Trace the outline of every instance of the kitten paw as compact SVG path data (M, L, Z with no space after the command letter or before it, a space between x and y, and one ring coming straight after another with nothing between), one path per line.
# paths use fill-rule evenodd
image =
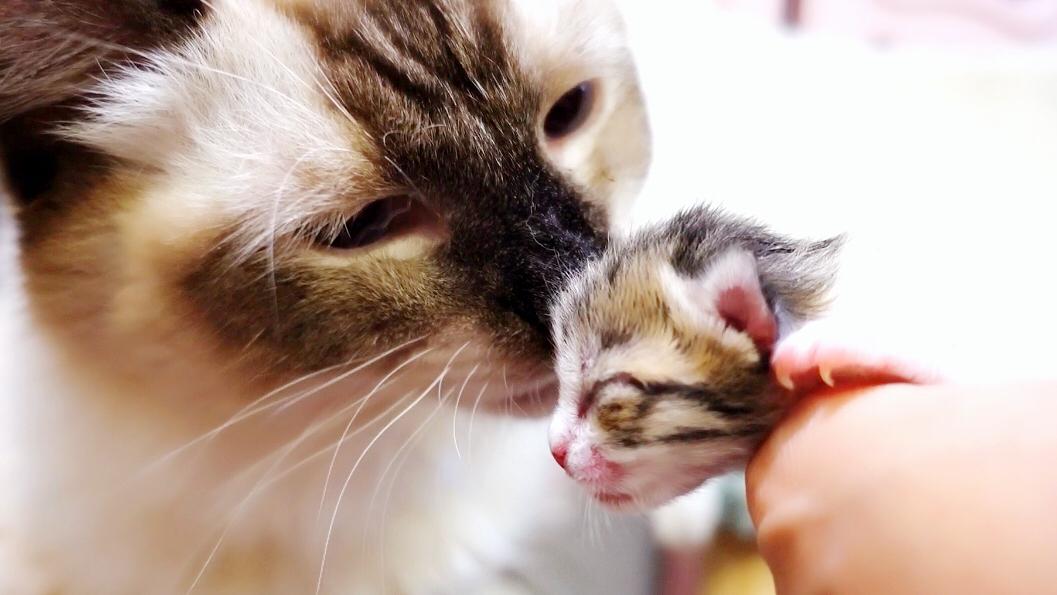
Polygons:
M832 321L820 321L807 324L779 342L772 357L772 368L776 381L789 391L805 392L825 386L829 387L889 383L898 382L924 384L938 382L941 378L940 374L925 364L881 342L878 337Z

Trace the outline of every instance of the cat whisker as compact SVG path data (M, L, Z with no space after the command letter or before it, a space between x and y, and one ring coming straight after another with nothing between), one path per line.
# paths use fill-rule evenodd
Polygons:
M164 60L170 63L232 79L258 87L278 97L301 113L312 114L313 110L308 106L273 86L238 74L198 62L173 52L166 52ZM101 48L142 58L152 64L157 64L160 56L157 52L147 51L97 38L57 27L48 28L48 34L64 36L67 42L77 42L87 46ZM329 145L317 137L315 145L331 151L353 153L351 149ZM93 76L94 80L104 85L113 84L113 80L100 64L101 76ZM347 117L351 118L346 109L337 102L329 92L316 81L316 85ZM278 63L297 81L307 86L301 78L273 55L269 53L270 57ZM60 126L56 130L77 136L75 125L68 123L64 126ZM243 159L255 159L256 155L243 155ZM310 132L300 129L302 135ZM266 48L260 47L267 53Z
M489 384L488 379L486 381L479 391L472 408L468 424L467 437L467 454L468 460L472 457L473 447L473 430L476 413Z
M253 410L271 398L293 387L344 366L351 364L353 360L348 360L298 377L277 388L270 391L252 401L238 410L219 426L162 455L142 469L141 474L147 474L156 467L168 462L182 453L200 443L211 439L225 430L253 414Z
M343 373L337 377L294 398L285 400L286 402L276 403L277 407L276 414L286 410L307 398L345 380L353 374L360 371L381 359L395 352L401 348L396 348L381 356L374 358L370 361L350 371ZM434 348L429 348L413 356L413 359L417 359L434 350Z
M338 448L345 443L371 428L377 423L388 416L401 406L412 393L408 392L395 401L391 406L368 420L357 429L351 432L343 439L336 440L329 445L319 449L295 464L285 469L267 482L263 487L268 487L278 482L318 458ZM328 420L335 421L339 413ZM341 413L347 413L349 408L344 409Z
M285 470L276 477L270 480L273 473L292 452L306 440L327 425L338 419L352 408L360 405L353 417L359 414L365 404L384 384L387 380L407 365L432 350L428 349L414 355L392 371L367 394L341 410L303 430L300 435L278 451L273 453L261 461L262 463L272 457L277 457L264 472L246 496L235 506L218 538L187 592L191 593L200 581L221 546L234 523L251 500L260 493L296 468L301 466L305 461ZM337 448L349 435L347 425L346 430L336 445Z
M194 579L185 593L189 595L193 592L205 574L234 524L251 500L264 489L265 480L306 437L310 434L310 430L305 430L298 438L292 441L279 452L273 454L278 455L242 500L234 507L218 537ZM314 429L310 429L313 434Z
M437 377L419 396L388 423L370 440L354 463L346 478L338 495L328 527L323 549L323 553L315 593L319 595L321 590L325 573L327 555L342 500L358 467L373 446L387 431L431 392L434 386L438 386L446 374L450 371L452 363L464 349L470 345L470 341L466 341L449 359L443 370L439 373Z
M331 444L318 450L307 456L297 463L287 468L266 483L263 487L267 487L281 480L305 465L311 462L317 458L337 449L348 441L369 429L381 420L386 418L403 404L411 393L410 392L397 399L387 408L365 422L357 429L346 434ZM334 421L362 403L362 399L358 399L329 417L323 423ZM417 354L420 356L425 354Z
M460 400L470 380L479 368L481 363L477 363L472 369L465 379L457 395L453 409L452 424L452 433L455 450L458 458L462 461L462 455L458 445L457 434L457 423Z
M383 377L361 402L346 424L341 436L338 441L339 447L335 449L334 453L330 462L324 483L319 506L317 513L317 521L321 517L333 470L340 452L340 445L345 439L362 410L366 405L369 398L373 395L394 375L411 363L430 352L433 349L425 350L406 360Z
M351 364L356 358L312 372L289 382L269 392L241 409L225 422L216 428L197 437L164 455L154 462L145 467L145 472L169 460L199 443L210 440L227 429L245 420L271 408L278 406L283 403L286 399L265 404L267 400L301 383L317 378L322 375ZM310 391L297 396L298 401L305 398L313 392L317 392L352 375L396 352L422 340L425 336L421 336L387 350L357 366L325 384L315 388Z
M396 161L386 155L384 158L400 175L420 199L425 196L418 188L411 179L396 162Z
M449 391L426 418L409 436L395 452L390 462L382 472L370 499L365 517L370 519L379 492L384 484L385 478L394 464L398 464L390 482L385 501L385 508L380 518L380 533L384 535L384 526L385 512L392 489L397 480L397 476L403 464L410 455L422 432L430 423L437 413L443 409L453 391ZM361 554L366 555L369 526L365 526L361 546ZM384 552L384 543L380 549Z
M294 173L306 159L319 153L325 149L313 148L305 151L286 172L275 194L270 215L269 234L266 251L269 285L272 295L272 303L276 329L278 329L279 321L278 291L276 277L275 254L275 247L280 205L284 197L289 181Z

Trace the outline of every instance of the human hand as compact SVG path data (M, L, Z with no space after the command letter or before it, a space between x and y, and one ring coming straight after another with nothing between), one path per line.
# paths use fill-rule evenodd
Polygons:
M773 434L753 460L747 472L749 503L758 531L759 549L772 569L780 595L808 593L1057 593L1057 430L1057 382L981 387L890 385L817 394L801 403Z

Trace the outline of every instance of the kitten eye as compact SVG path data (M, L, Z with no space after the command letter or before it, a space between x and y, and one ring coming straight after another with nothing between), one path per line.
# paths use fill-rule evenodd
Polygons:
M392 231L402 227L412 210L415 201L405 196L397 196L373 201L352 217L346 220L335 236L322 239L322 243L333 249L351 249L364 247L379 241Z
M584 81L563 94L551 107L543 120L543 131L548 140L558 140L576 131L583 125L593 108L595 91L593 82Z

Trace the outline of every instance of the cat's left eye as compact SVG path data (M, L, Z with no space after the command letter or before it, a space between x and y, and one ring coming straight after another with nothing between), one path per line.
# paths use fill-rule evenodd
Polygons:
M336 250L350 250L369 247L387 240L414 234L437 239L445 238L446 228L442 219L436 212L417 199L404 195L394 195L369 202L353 215L345 219L339 228L324 233L316 238L317 245Z
M590 81L583 81L562 95L550 108L544 118L543 125L543 132L548 140L559 140L575 132L582 127L587 120L594 106L596 92L594 83Z
M335 235L325 239L326 245L331 248L340 249L349 249L365 247L380 240L393 230L412 209L414 200L405 196L398 196L376 200L370 203L353 216L347 219Z

